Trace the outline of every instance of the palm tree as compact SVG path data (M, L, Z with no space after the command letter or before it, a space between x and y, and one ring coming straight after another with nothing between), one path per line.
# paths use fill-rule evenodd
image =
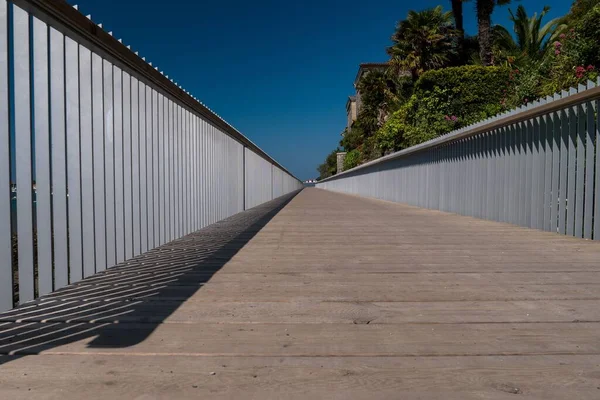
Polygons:
M454 40L456 36L456 31L452 24L452 13L443 11L442 5L421 11L409 11L407 19L398 23L394 34L391 39L394 44L386 50L391 57L390 66L400 74L405 71L409 71L414 79L427 70L439 68L447 65L454 51Z
M463 50L463 45L465 33L464 31L463 14L463 0L451 0L452 13L454 21L457 36L458 46L458 51L462 56Z
M523 5L518 5L516 13L509 9L510 15L510 19L513 23L513 28L515 33L516 41L506 28L499 26L494 27L494 42L500 49L504 50L513 55L525 57L530 60L537 60L541 59L549 47L549 43L553 42L555 37L560 34L564 26L560 24L561 18L556 18L551 20L542 26L542 20L551 8L546 6L539 15L535 12L532 17L529 17Z
M478 25L478 37L479 41L481 62L487 66L493 64L492 46L491 23L491 16L496 5L502 5L509 4L511 0L476 0L476 9Z

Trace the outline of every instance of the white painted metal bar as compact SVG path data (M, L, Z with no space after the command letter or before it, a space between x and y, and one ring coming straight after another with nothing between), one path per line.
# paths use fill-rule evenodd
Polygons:
M577 106L578 118L576 132L577 144L576 167L575 201L575 227L574 236L576 237L583 238L584 212L585 170L586 159L585 148L586 135L585 130L586 118L585 111L585 104L581 104Z
M92 114L93 182L94 225L95 261L95 272L99 272L107 269L106 250L106 210L105 171L105 137L106 135L104 125L104 99L103 70L102 59L96 54L92 54L91 62L92 70Z
M553 152L553 142L554 138L553 133L553 121L549 115L544 115L542 119L543 145L544 149L544 200L543 223L543 229L546 231L552 231L553 224L552 223L552 212L553 208L552 197L553 178L552 174Z
M80 45L79 48L79 69L80 133L81 171L81 196L82 218L83 254L83 270L84 278L93 275L96 271L95 265L96 261L95 257L96 249L94 225L94 182L93 159L92 106L92 75L91 54L90 50Z
M176 239L180 237L180 204L181 200L180 191L181 156L180 155L180 107L174 103L173 118L174 129L173 138L174 138L173 145L173 182L174 202L173 207L174 211L173 220L174 224L173 239Z
M81 196L80 131L79 90L78 44L70 38L65 37L65 64L66 128L67 170L68 224L69 282L73 283L83 279L83 253Z
M566 198L567 202L566 209L567 207L566 235L575 236L575 211L576 203L575 199L576 189L576 144L578 112L577 106L570 106L568 112L568 124L569 128L568 135L568 153L567 188L567 194ZM574 94L576 91L572 88L570 94Z
M123 109L123 155L124 195L124 222L125 244L125 259L131 259L134 255L134 243L133 238L134 234L133 211L133 186L132 182L133 166L133 159L132 152L133 148L132 135L132 127L134 116L132 113L132 101L131 96L132 90L132 82L131 77L127 72L123 71L122 77L123 97L122 95Z
M175 154L174 149L175 139L175 125L174 120L175 116L174 111L174 106L173 102L169 100L168 103L168 111L169 115L168 128L169 129L168 136L168 200L168 220L167 243L175 238L175 198L174 165Z
M551 213L551 231L555 233L559 231L559 199L560 183L559 178L561 174L560 171L561 147L560 120L560 116L558 112L552 112L549 117L550 117L549 123L552 127L552 146L553 150L552 159L552 183L551 187L552 193L551 206L552 204Z
M67 192L67 146L65 138L66 129L65 116L65 38L62 33L51 27L50 32L50 122L52 176L52 210L54 270L54 290L59 289L69 284L69 259L68 236Z
M152 115L152 91L150 87L146 85L145 92L145 104L146 118L145 122L146 128L146 144L145 148L146 156L146 195L147 213L146 244L147 246L146 251L150 249L154 248L154 205L153 200L154 196L153 183L154 168L153 167L153 145L154 140L153 136Z
M166 243L165 226L166 217L165 219L166 204L165 195L167 189L165 177L166 152L166 143L165 138L166 134L165 103L163 94L157 94L157 101L158 112L157 116L158 140L158 152L157 156L158 164L158 206L158 224L159 228L158 233L158 241L159 245Z
M115 246L116 263L122 263L125 259L125 246L126 242L125 233L125 215L124 186L124 150L123 103L123 75L121 70L113 65L113 138L114 160L114 190L115 200L114 204L115 216Z
M189 225L190 216L189 201L189 193L190 185L189 176L190 178L189 147L190 142L189 139L189 114L187 110L183 109L183 159L183 165L182 169L184 181L183 188L183 229L182 236L187 234L190 232Z
M592 103L594 108L594 112L596 116L595 133L596 152L595 169L595 193L594 200L595 198L594 213L594 223L593 240L600 240L600 101L597 100ZM600 85L600 76L598 79L598 85Z
M153 205L153 247L161 245L160 234L161 225L160 224L160 183L159 179L160 161L159 125L160 127L159 116L159 110L158 93L153 89L151 93L152 103L152 161L153 177L152 181L153 195L152 201Z
M52 219L51 178L49 108L49 82L48 27L43 21L33 17L33 101L34 105L35 171L34 179L36 196L35 197L37 250L38 287L38 295L43 295L52 292L53 286L52 225Z
M105 199L106 255L105 263L106 267L112 267L117 263L116 258L116 228L115 205L115 173L114 126L113 67L107 60L103 60L103 109L104 145L105 191Z
M17 190L17 219L19 302L24 303L34 298L34 249L33 244L34 236L32 180L32 129L31 125L30 36L29 14L17 6L13 5L14 71L14 118L16 186Z
M141 234L140 229L141 225L140 216L141 212L140 195L140 151L139 128L140 115L139 106L139 82L133 75L131 78L131 148L132 152L131 173L132 202L133 230L133 256L138 256L141 252Z
M148 139L147 141L146 118L146 87L144 83L139 82L138 87L138 105L139 117L138 121L139 133L138 139L139 175L138 186L139 184L139 201L140 237L140 253L145 253L148 249L148 222L147 181L147 164L146 160Z
M595 131L595 113L592 102L586 102L584 106L585 110L584 112L587 119L585 129L585 192L584 196L585 200L584 209L584 232L583 237L586 239L592 239L593 227L594 197L594 160L595 150L596 150L594 137Z
M569 138L568 117L566 109L560 112L560 126L559 130L560 134L560 175L559 180L560 184L559 193L559 233L563 234L567 234L567 227L566 223L567 213L567 168L569 149Z
M0 193L0 260L4 260L0 265L0 310L10 309L13 303L12 244L11 246L12 233L11 212L12 214L11 192L9 122L8 52L8 4L5 0L0 5L0 188L4 188Z

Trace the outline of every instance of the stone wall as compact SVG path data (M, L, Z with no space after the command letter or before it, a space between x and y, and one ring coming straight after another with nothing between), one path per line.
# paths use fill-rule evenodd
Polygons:
M344 161L346 156L346 152L338 152L337 155L337 173L343 172L344 168Z

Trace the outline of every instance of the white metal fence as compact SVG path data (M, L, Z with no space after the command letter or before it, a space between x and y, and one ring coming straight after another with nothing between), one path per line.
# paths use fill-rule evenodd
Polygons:
M60 288L236 213L303 187L299 181L241 134L92 22L62 1L23 0L12 2L0 0L0 187L4 189L0 196L0 310L10 309L16 300L21 303Z
M316 187L342 192L371 197L549 231L582 238L600 240L600 121L598 117L600 90L600 80L549 97L411 148L378 159L319 182Z

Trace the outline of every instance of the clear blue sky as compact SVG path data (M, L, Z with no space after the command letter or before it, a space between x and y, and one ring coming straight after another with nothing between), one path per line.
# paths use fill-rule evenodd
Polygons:
M385 50L397 21L403 19L410 8L421 9L441 4L450 10L450 1L423 0L418 2L382 0L309 0L294 2L275 0L240 1L236 0L212 1L178 0L68 0L79 5L80 11L99 23L171 77L233 125L302 180L317 177L316 167L337 144L345 124L345 103L348 95L353 94L353 82L359 63L387 61ZM524 4L530 14L548 5L552 7L549 18L567 13L571 0L524 0L519 3ZM465 3L465 22L467 33L476 33L474 2ZM507 24L508 7L500 7L494 14L494 23Z

